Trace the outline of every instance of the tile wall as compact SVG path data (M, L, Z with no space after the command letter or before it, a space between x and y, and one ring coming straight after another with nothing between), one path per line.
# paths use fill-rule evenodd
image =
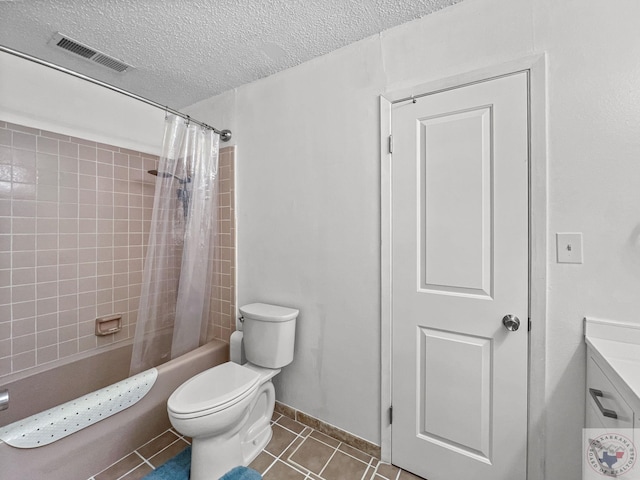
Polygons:
M157 168L157 156L0 121L0 376L41 365L133 336L141 287L143 263L152 210L155 178L145 172ZM220 149L220 256L218 280L225 283L215 289L212 305L210 336L228 340L235 314L235 241L233 179L234 148ZM95 318L113 313L123 314L122 332L103 337L95 337Z
M216 258L218 259L216 271L218 287L214 287L211 309L209 336L220 339L228 343L230 335L235 329L236 305L236 249L235 202L235 162L236 150L235 146L220 148L219 165L219 201L217 247Z

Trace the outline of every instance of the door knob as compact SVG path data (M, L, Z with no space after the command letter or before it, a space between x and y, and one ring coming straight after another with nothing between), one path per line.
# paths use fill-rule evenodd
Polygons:
M518 330L520 325L520 320L515 316L510 314L503 317L502 322L506 329L513 332Z

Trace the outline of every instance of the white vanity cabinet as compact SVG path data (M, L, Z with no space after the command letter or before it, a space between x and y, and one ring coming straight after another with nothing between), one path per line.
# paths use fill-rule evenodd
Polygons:
M609 428L614 429L633 428L634 422L634 411L620 392L620 380L612 370L598 358L598 354L589 346L587 352L587 379L585 428Z
M640 428L640 325L634 325L602 320L585 319L585 339L587 347L587 360L585 428L624 429Z

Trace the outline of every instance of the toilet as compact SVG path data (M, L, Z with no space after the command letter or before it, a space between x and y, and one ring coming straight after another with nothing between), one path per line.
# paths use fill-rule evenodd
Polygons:
M167 403L168 416L172 425L180 434L192 437L191 480L216 480L236 466L249 464L267 444L272 436L271 419L275 404L275 391L271 379L293 360L295 327L298 310L285 307L260 303L254 303L240 308L243 332L234 332L231 344L231 361L206 370L186 381L173 392ZM244 345L245 362L241 351Z

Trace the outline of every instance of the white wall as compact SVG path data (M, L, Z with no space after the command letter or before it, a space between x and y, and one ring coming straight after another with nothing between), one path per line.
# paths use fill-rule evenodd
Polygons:
M548 272L547 383L544 387L547 403L546 479L580 478L584 393L584 350L582 342L582 317L592 316L640 323L640 182L640 39L636 24L640 14L640 2L628 0L607 3L579 0L468 0L427 17L398 27L328 55L193 106L204 121L223 117L233 128L238 148L238 188L239 304L256 301L281 303L301 308L296 359L283 370L276 386L281 401L374 442L380 442L380 291L380 193L378 96L383 93L542 52L548 53L549 268ZM555 264L555 232L584 232L584 265Z
M89 82L4 52L0 52L0 119L14 123L140 151L157 155L161 152L164 123L164 111Z
M580 266L555 263L555 251L550 253L548 293L547 418L548 430L547 471L555 474L549 478L575 478L581 455L578 440L583 415L584 379L584 349L582 343L582 317L588 316L640 323L640 188L640 62L640 37L636 21L640 16L640 3L632 0L608 2L605 9L600 2L544 0L536 3L535 25L536 49L549 51L548 123L549 139L549 229L551 246L555 232L581 231L584 235L584 264ZM568 451L569 457L555 454L561 447Z
M373 37L350 48L238 89L233 102L224 96L186 110L204 121L224 121L223 116L205 113L207 104L213 111L222 111L227 104L235 107L235 123L231 124L239 150L237 162L239 305L257 301L271 302L300 308L295 360L275 382L279 400L376 442L379 437L378 413L379 409L380 333L379 198L378 99L384 80L379 62L379 41Z

